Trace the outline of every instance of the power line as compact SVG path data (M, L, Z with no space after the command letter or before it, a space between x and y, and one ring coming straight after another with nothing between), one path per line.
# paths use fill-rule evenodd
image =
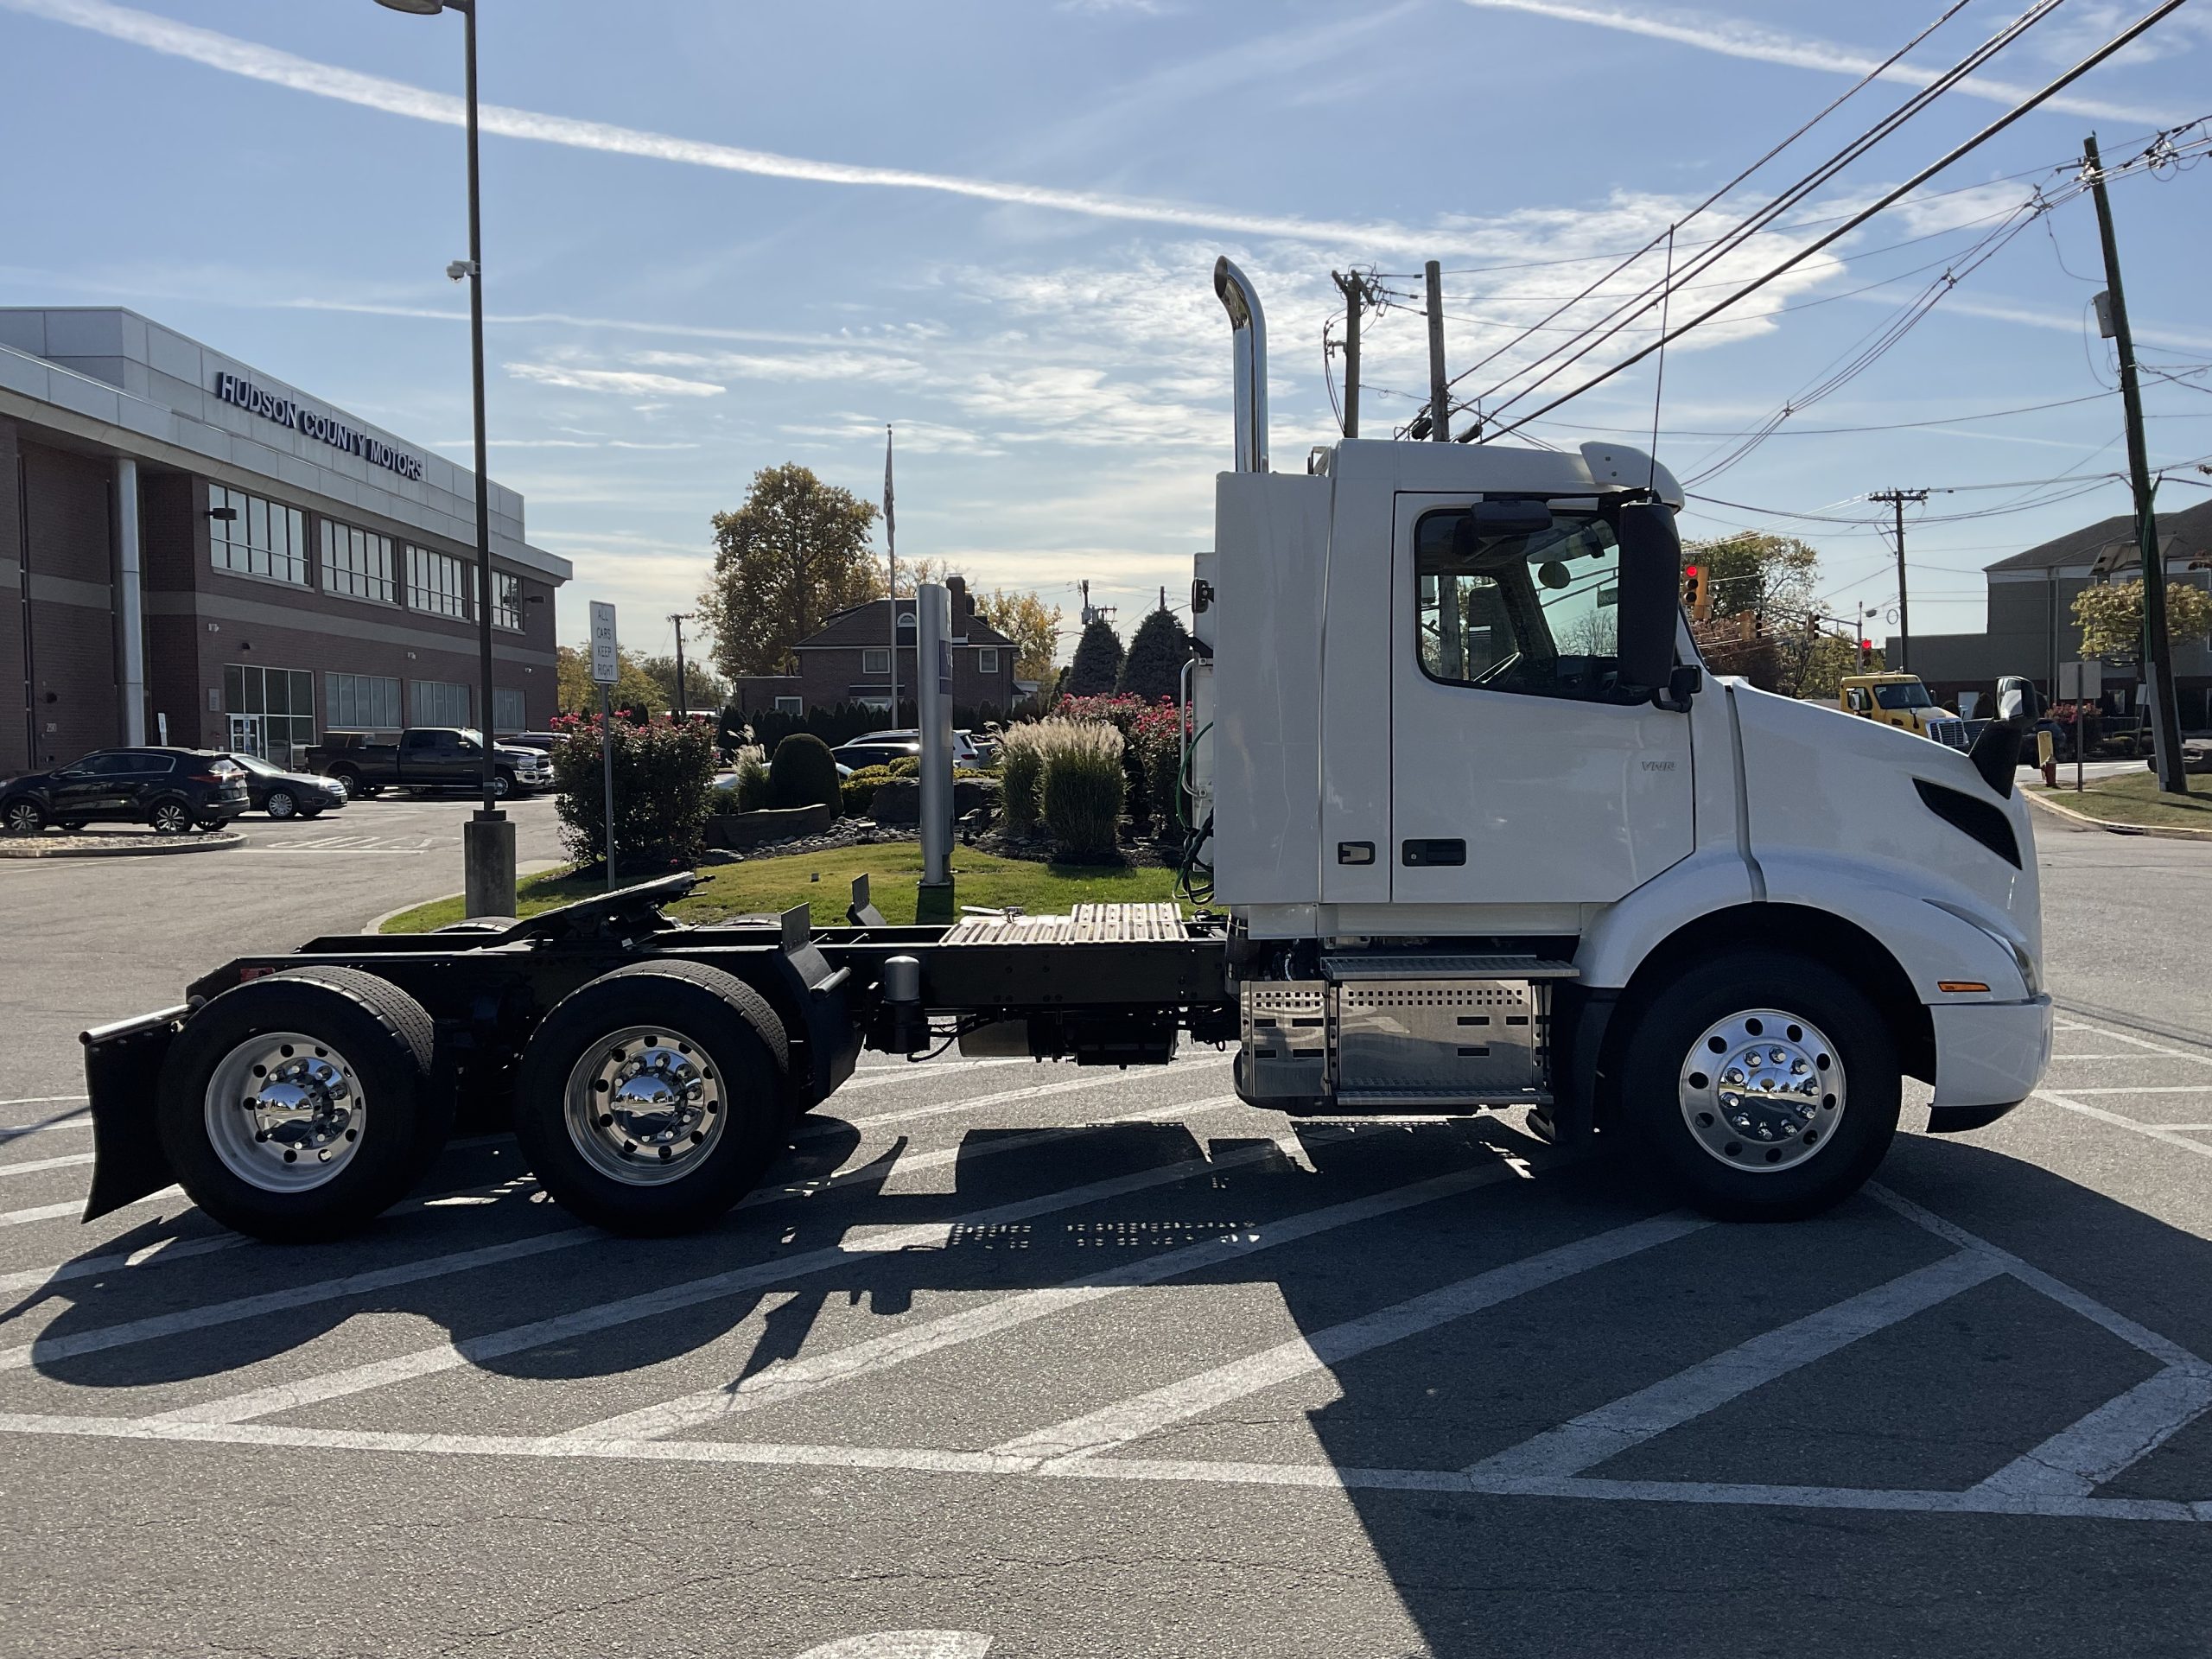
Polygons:
M1716 304L1669 333L1676 338L1706 323L1867 220L1889 208L1919 186L1985 144L2176 10L2184 0L2164 0L2152 10L2029 97L1833 231L1801 249L1744 287L1736 295ZM1491 429L1486 441L1501 436L1592 389L1650 354L1656 343L1643 347L1580 385L1513 423Z

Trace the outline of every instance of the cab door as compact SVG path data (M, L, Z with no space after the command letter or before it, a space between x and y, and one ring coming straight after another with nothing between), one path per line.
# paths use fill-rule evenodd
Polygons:
M1496 502L1478 511L1478 497L1400 494L1394 519L1392 657L1392 902L1512 906L1609 903L1690 854L1694 840L1690 721L1618 686L1618 550L1613 531L1593 500Z

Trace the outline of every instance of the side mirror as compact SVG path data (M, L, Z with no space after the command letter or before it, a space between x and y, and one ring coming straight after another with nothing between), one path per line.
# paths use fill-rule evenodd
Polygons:
M1681 550L1672 513L1658 504L1641 503L1621 508L1618 523L1619 556L1617 596L1618 678L1624 685L1658 691L1669 688L1674 675L1678 617Z

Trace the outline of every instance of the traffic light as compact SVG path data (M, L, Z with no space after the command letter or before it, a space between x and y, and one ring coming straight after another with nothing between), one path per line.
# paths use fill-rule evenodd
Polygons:
M1682 576L1682 604L1694 620L1703 621L1710 616L1712 601L1707 583L1707 574L1700 565L1691 564L1684 567Z

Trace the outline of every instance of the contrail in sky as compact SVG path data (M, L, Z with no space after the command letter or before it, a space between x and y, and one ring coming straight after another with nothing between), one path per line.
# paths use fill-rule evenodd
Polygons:
M479 112L484 131L516 138L762 176L827 184L935 192L1006 205L1055 210L1091 217L1362 248L1469 251L1496 246L1494 238L1391 225L1332 222L906 169L838 163L704 142L613 124L486 105ZM0 0L0 7L78 28L239 76L410 118L458 126L466 119L461 99L396 80L355 72L104 0Z
M1656 39L1735 58L1860 78L1877 69L1883 60L1867 53L1812 37L1791 35L1730 17L1686 10L1644 11L1612 6L1572 3L1570 0L1462 0L1475 9L1515 11ZM2124 106L2061 95L2050 99L2044 107L2089 118L2164 125L2186 118L2139 106ZM2010 106L2027 98L2034 88L1973 75L1956 83L1955 92ZM1938 79L1939 72L1900 63L1881 72L1881 79L1925 87Z

